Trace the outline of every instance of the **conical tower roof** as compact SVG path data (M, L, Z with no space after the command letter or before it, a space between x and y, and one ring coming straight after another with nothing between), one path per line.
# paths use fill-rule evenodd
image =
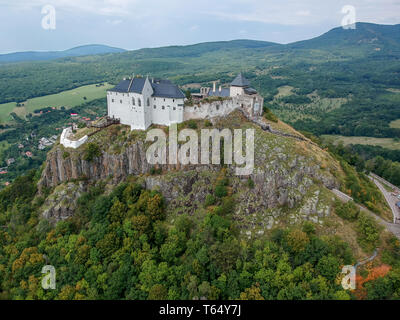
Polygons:
M250 86L250 82L244 77L242 73L238 73L240 74L235 78L231 84L231 86L242 87L248 87Z

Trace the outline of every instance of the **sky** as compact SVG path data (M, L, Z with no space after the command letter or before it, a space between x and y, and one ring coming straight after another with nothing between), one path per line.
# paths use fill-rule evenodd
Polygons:
M400 0L214 0L47 0L0 0L0 53L35 50L36 51L63 50L86 44L104 44L130 50L148 47L158 47L172 45L183 45L203 42L239 39L250 39L286 43L308 39L320 35L341 24L347 13L342 13L342 8L349 5L354 7L356 21L384 24L400 24Z

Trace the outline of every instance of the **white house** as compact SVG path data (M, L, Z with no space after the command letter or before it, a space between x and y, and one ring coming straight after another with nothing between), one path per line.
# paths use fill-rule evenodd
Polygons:
M114 88L107 92L108 116L120 119L120 124L130 125L132 130L136 129L145 130L152 124L156 124L169 126L170 124L183 122L184 104L185 96L178 86L167 80L143 78L137 78L133 77L132 79L124 79Z

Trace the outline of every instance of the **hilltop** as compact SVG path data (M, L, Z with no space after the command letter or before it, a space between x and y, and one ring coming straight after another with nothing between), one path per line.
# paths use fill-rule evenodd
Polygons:
M30 61L40 61L53 60L61 58L82 56L93 55L97 55L113 53L118 53L126 51L123 49L108 46L104 45L94 44L92 45L85 45L76 47L62 51L31 51L19 52L4 54L0 54L0 63L12 63Z
M283 135L271 133L248 121L237 111L226 117L182 123L178 129L193 128L198 131L204 128L253 128L255 132L255 171L248 177L235 176L232 166L207 165L201 166L151 166L146 162L145 151L149 144L145 142L146 131L129 131L128 126L114 125L95 133L86 128L78 129L76 136L91 133L88 143L75 150L56 144L49 153L41 172L31 173L0 192L0 221L6 227L0 231L2 280L3 298L60 299L246 299L348 299L367 294L363 287L352 293L344 291L340 284L340 266L369 257L378 244L386 254L373 257L375 267L393 258L397 249L390 235L380 230L372 219L359 212L354 205L342 205L329 189L335 188L360 190L360 197L370 197L379 215L385 211L382 200L367 180L306 138L292 139L292 134L301 137L300 133L280 121L271 123L273 130ZM63 272L56 290L44 291L37 285L44 259ZM391 267L383 265L387 275ZM369 287L368 294L374 294L374 289ZM167 133L167 127L158 127Z

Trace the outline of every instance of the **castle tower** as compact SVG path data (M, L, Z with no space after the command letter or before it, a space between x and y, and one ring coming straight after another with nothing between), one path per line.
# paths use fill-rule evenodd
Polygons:
M244 77L242 73L238 73L240 74L232 81L230 88L230 96L232 97L239 96L244 94L244 89L249 88L250 84L250 82Z

